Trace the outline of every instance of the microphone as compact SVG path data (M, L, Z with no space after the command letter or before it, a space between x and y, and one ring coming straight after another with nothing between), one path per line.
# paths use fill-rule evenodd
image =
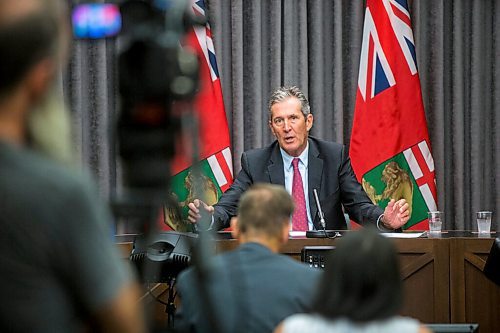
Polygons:
M313 189L313 191L316 207L317 205L318 213L320 220L321 227L322 227L324 231L326 227L326 224L324 218L324 214L321 207L317 191L316 189Z
M313 189L313 194L315 203L318 211L318 215L320 220L320 225L323 230L310 230L306 232L306 237L309 238L334 238L339 237L342 235L340 233L332 230L326 230L326 225L324 217L324 213L322 210L318 194L316 189Z

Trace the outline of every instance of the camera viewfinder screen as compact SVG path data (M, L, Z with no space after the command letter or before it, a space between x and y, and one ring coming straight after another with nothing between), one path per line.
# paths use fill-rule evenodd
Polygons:
M84 4L76 6L73 11L72 15L73 33L76 38L84 38L95 39L109 37L117 35L121 28L122 22L120 11L117 5L111 4L100 4L94 3L92 4Z

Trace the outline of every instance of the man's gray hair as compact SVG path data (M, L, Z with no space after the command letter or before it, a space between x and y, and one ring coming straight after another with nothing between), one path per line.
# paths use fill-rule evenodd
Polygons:
M274 104L282 102L288 98L293 97L297 98L301 103L301 111L305 118L310 112L310 106L308 101L306 97L302 91L296 86L283 86L274 91L271 95L270 100L268 106L269 118L271 121L272 115L271 109Z

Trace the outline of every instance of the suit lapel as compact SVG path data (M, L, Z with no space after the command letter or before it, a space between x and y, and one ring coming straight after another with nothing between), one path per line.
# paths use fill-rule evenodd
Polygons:
M270 183L273 184L283 185L283 187L285 183L284 176L284 170L283 161L280 150L278 144L275 144L274 148L271 154L268 166L268 171L270 179Z
M309 140L308 173L308 190L309 206L312 220L317 230L319 228L319 224L316 219L317 209L314 198L313 189L317 190L319 197L321 192L321 183L323 172L323 160L320 156L317 146L313 140Z

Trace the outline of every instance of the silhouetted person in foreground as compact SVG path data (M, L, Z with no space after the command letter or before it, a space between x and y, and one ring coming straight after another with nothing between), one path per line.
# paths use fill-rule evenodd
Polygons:
M320 333L361 333L368 332L372 333L385 332L426 333L430 331L416 320L406 317L398 316L402 303L402 281L400 275L396 249L390 240L385 238L370 228L365 228L358 231L349 233L338 242L338 246L333 251L319 285L312 310L309 314L296 314L286 319L276 328L275 333L292 333L297 332Z
M0 298L0 332L77 332L84 331L129 332L144 332L143 322L138 303L138 289L111 240L110 216L87 179L70 171L47 156L56 156L67 162L68 138L58 133L65 133L63 113L52 102L55 78L65 61L70 38L69 15L65 7L66 1L48 0L1 0L0 5Z

